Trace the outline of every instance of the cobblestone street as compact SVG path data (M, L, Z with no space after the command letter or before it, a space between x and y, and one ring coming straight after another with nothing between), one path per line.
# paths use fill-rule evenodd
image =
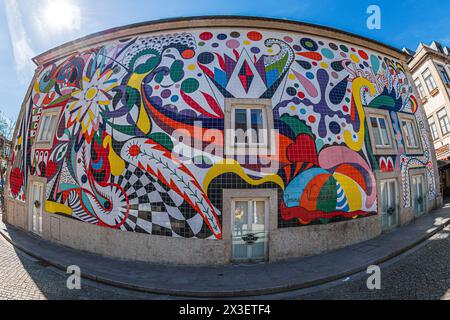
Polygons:
M383 265L381 277L382 289L378 291L369 291L366 286L367 276L352 277L349 281L344 284L336 286L329 286L321 290L299 291L286 294L284 298L296 297L301 300L317 299L321 300L334 299L354 300L361 299L445 299L450 300L450 228L448 227L421 246L405 255ZM166 299L168 296L146 294L112 287L95 283L88 280L82 280L82 289L70 291L66 287L67 274L46 265L25 254L16 250L0 236L0 300L33 299L39 300L48 299L85 299L89 300L104 299Z
M52 300L65 299L63 300L82 299L89 300L120 299L126 300L147 298L145 299L161 298L161 296L152 296L115 288L94 283L87 280L82 280L82 290L68 290L66 287L67 276L61 272L43 264L24 254L16 250L0 236L0 300L43 300L47 299Z
M406 255L405 257L401 257L393 263L381 268L381 290L377 290L371 291L367 289L366 282L368 275L358 279L352 280L342 285L301 296L300 299L337 300L356 300L360 299L367 300L400 300L412 299L427 300L440 300L438 299L450 300L450 228L448 227L435 236L415 251Z

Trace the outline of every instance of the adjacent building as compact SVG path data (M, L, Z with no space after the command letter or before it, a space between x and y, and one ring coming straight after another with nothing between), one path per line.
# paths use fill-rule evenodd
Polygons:
M3 204L3 195L4 195L3 191L4 185L4 181L6 177L6 172L9 159L12 148L12 142L8 139L2 135L0 135L0 212L2 212Z
M150 22L112 29L62 45L34 58L37 68L22 106L9 173L8 222L56 243L113 257L151 262L193 265L215 265L244 262L273 261L322 253L367 240L412 221L442 204L437 179L438 171L428 122L407 66L408 55L399 50L372 40L330 28L291 21L248 17L198 17Z
M2 165L5 167L8 160L9 159L12 148L12 142L4 136L0 135L0 165Z
M450 48L436 41L429 45L421 43L415 51L404 49L411 57L408 63L410 69L422 103L424 107L430 127L434 146L436 151L436 155L440 165L442 186L446 196L450 195L450 172L448 171L450 156Z

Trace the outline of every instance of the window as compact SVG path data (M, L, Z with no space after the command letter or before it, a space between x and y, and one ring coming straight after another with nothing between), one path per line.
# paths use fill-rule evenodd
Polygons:
M51 142L51 140L56 123L57 119L57 114L47 114L42 116L37 142Z
M414 149L419 147L419 144L418 135L415 129L415 126L412 120L402 120L402 126L405 137L406 145L407 143L408 148L414 148Z
M434 90L437 87L434 79L429 69L426 69L422 74L422 75L424 79L428 89L430 92Z
M234 145L242 146L243 145L267 145L268 137L267 127L266 123L265 114L263 108L259 107L246 107L244 108L237 108L233 109L233 114L234 126L231 128L234 129Z
M423 148L422 141L417 121L415 116L411 114L402 113L398 113L399 122L401 129L403 138L404 146L406 154L421 155L423 154Z
M428 120L432 136L433 140L437 140L439 137L439 136L436 124L433 117L430 117Z
M447 86L449 86L450 84L450 78L444 66L440 65L438 65L438 70L442 78L442 79Z
M425 90L420 80L421 79L416 79L415 82L415 84L417 88L421 99L424 99L426 95Z
M241 156L246 155L256 156L267 155L274 155L278 152L276 140L277 136L274 132L274 124L272 102L270 99L241 99L231 98L225 100L225 154L229 156L233 155L237 155Z
M390 147L391 145L391 138L390 140L387 124L386 118L382 116L371 116L370 118L370 122L372 129L373 135L374 133L375 143L377 148L382 147Z
M392 122L389 113L389 111L385 110L367 107L363 107L366 115L366 124L369 133L372 149L373 155L393 155L397 153L395 141L393 138L394 134L392 127Z
M450 125L446 110L444 107L443 109L438 112L437 114L443 135L445 135L450 132Z

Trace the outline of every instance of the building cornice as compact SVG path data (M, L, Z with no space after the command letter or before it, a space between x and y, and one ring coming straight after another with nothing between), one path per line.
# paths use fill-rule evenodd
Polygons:
M424 47L422 47L422 48L414 57L408 64L409 68L410 68L411 72L413 72L417 69L428 59L434 59L440 61L445 64L448 64L450 61L450 57L447 56L430 48Z
M231 27L240 28L254 28L284 31L301 33L324 37L346 42L379 52L402 61L406 62L409 56L405 53L398 49L380 42L348 32L328 27L301 22L278 19L246 16L202 16L200 17L187 17L152 21L128 25L107 30L89 35L67 43L45 52L32 59L39 66L41 66L64 57L72 53L104 42L116 40L121 38L145 34L186 29Z

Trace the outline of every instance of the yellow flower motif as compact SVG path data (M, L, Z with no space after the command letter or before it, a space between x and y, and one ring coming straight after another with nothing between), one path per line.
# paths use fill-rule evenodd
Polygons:
M81 126L81 131L85 138L87 143L91 143L93 136L98 129L102 119L100 115L100 111L104 111L105 107L110 104L112 97L107 93L118 85L117 79L110 79L114 71L110 70L101 74L99 68L90 80L88 77L83 77L82 89L74 91L72 94L73 101L66 110L67 125L68 129L77 123Z

